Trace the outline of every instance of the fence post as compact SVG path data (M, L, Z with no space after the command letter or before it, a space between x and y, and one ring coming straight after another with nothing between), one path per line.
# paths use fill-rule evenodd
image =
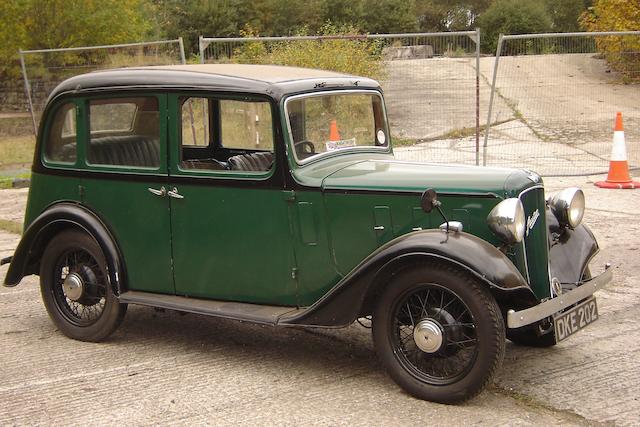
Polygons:
M476 95L476 150L475 163L477 167L479 164L480 140L480 36L481 38L480 28L476 28Z
M32 118L33 127L34 131L34 135L37 135L37 126L35 117L34 113L30 86L26 70L26 67L24 59L24 54L22 49L19 49L19 52L22 72L24 81L25 89L28 101L29 108Z
M491 126L491 118L494 99L496 88L496 83L498 67L503 41L503 36L502 32L499 37L494 65L492 81L492 86L489 103L487 120L483 148L483 166L486 166L486 159L488 140L489 133Z
M186 59L184 45L183 39L184 38L180 37L178 39L180 51L181 59L183 65L186 64Z
M204 53L204 44L203 37L201 34L199 37L199 51L200 59L202 64L205 64Z

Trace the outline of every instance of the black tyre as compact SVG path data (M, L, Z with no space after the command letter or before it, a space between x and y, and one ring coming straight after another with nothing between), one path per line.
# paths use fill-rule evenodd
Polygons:
M45 249L40 267L40 278L41 292L46 309L53 322L65 335L78 340L96 342L106 338L122 323L128 305L119 303L109 284L104 256L100 247L92 237L85 233L75 230L68 230L60 233L53 238Z
M432 262L412 266L399 272L380 296L373 318L373 338L379 358L394 381L410 394L422 399L443 403L455 403L474 397L489 383L504 358L505 338L504 324L499 307L493 297L482 284L468 274L447 264Z

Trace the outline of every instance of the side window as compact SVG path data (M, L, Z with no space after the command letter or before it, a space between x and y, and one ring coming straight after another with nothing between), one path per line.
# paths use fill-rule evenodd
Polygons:
M206 170L226 172L267 172L273 168L275 158L274 153L273 124L270 102L258 100L233 100L227 99L190 97L180 98L179 103L181 110L181 149L180 170Z
M71 164L75 163L77 154L76 119L76 106L72 103L66 103L58 108L50 125L44 147L44 155L47 162L66 164Z
M160 125L159 104L156 97L137 97L131 98L98 99L89 101L89 125L90 133L87 151L87 163L93 165L124 166L151 168L157 168L160 164Z
M221 138L222 146L226 148L241 149L265 150L273 151L273 133L270 103L266 102L251 102L231 100L220 100L221 126Z
M186 98L182 104L181 112L182 128L182 145L200 147L204 147L209 145L209 103L207 98Z

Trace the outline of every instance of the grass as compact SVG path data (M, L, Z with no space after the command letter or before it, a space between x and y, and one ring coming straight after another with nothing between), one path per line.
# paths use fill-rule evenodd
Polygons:
M392 146L395 147L408 146L412 146L424 141L414 139L395 136L392 136L391 140L392 142Z
M0 173L0 189L4 189L13 188L13 182L15 178L22 179L29 179L32 173L29 172L19 172L21 173L5 174Z
M0 138L0 189L12 188L12 183L15 178L30 178L29 165L33 158L35 143L34 136L4 136Z
M392 143L393 147L412 146L421 143L447 139L460 139L470 137L476 134L476 127L462 127L464 128L453 129L437 136L421 139L416 139L393 136L392 139ZM481 132L487 127L483 125L480 129Z
M0 230L1 230L12 233L21 235L23 230L23 227L21 223L15 221L0 219Z
M7 169L8 166L17 166L31 163L35 147L35 138L31 135L26 136L8 136L0 137L0 169Z

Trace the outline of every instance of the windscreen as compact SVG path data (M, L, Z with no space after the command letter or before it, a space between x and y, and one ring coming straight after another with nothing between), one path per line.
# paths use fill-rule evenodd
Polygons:
M328 153L344 150L363 148L378 147L386 148L388 144L387 127L381 97L376 93L339 93L316 94L291 99L287 102L286 107L296 159L300 162Z

